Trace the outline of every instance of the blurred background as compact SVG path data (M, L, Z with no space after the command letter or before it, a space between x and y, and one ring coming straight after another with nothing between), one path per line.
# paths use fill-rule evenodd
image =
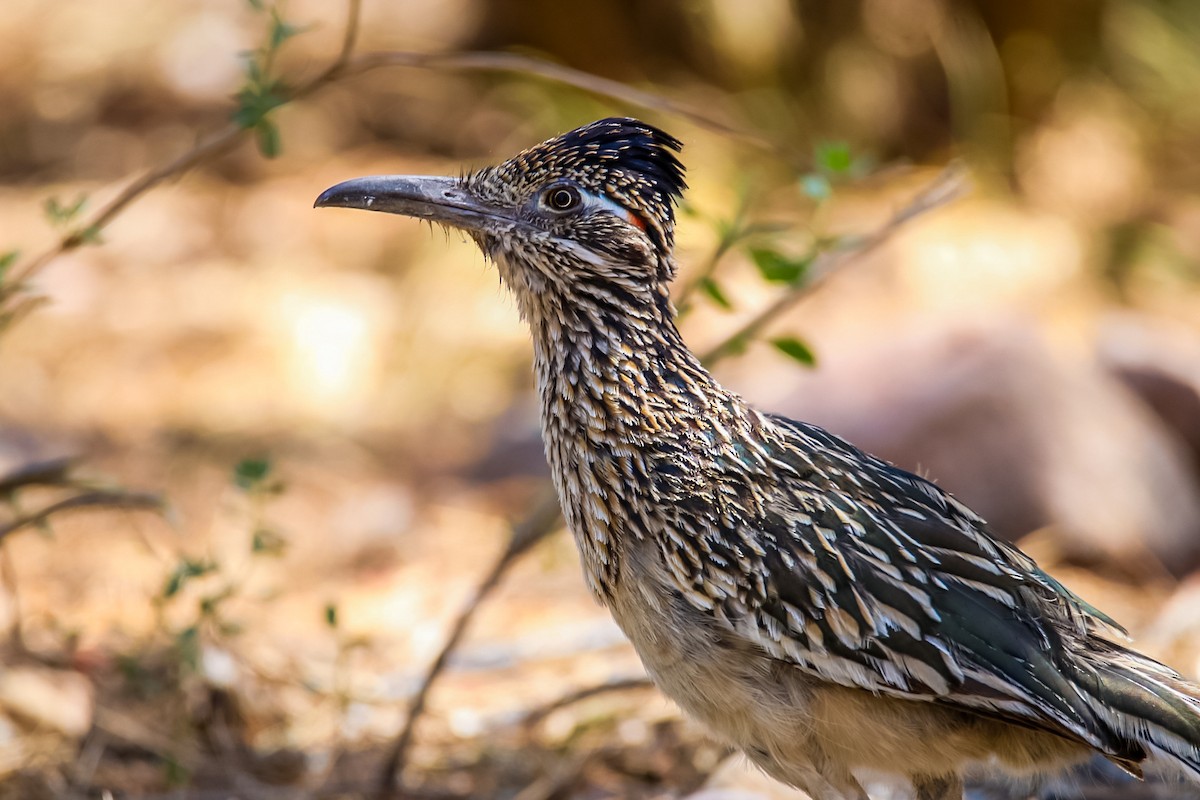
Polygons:
M348 10L327 0L6 0L0 7L0 757L0 797L369 797L417 690L462 609L546 488L526 333L495 275L469 242L402 218L310 208L318 192L342 179L380 172L457 174L604 115L638 115L682 138L690 188L677 231L683 333L698 352L714 347L785 295L803 299L715 371L759 406L815 422L950 489L1074 589L1128 626L1140 647L1193 677L1200 675L1200 101L1200 6L1187 0L790 0L591 0L363 0L355 53L334 73ZM404 798L797 798L746 770L642 683L638 660L584 587L570 538L559 530L521 556L474 615L403 754ZM623 84L548 80L529 69L464 69L452 59L420 69L354 60L378 52L507 52ZM93 227L97 215L138 177L187 153L233 125L230 142ZM965 166L969 195L892 224L952 162ZM98 502L40 518L37 511L81 494ZM163 498L163 515L140 508L137 492ZM553 709L561 698L598 686L610 689Z

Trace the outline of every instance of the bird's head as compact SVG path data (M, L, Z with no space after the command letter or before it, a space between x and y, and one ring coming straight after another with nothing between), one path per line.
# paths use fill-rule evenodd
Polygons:
M684 188L684 169L676 157L681 142L658 129L634 119L612 118L591 123L527 149L503 163L459 177L407 176L375 176L350 180L327 189L315 202L318 207L345 207L408 215L460 229L470 234L485 254L496 261L526 313L550 298L557 303L605 297L633 305L665 302L666 286L674 274L673 244L674 206Z

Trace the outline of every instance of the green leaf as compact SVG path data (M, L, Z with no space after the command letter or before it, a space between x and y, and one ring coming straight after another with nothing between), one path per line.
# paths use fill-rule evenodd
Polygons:
M194 671L198 671L200 662L200 653L199 628L194 625L186 628L177 634L175 643L177 653L182 663Z
M81 194L71 205L64 205L55 197L48 198L44 204L44 210L49 221L56 226L61 226L70 222L82 212L87 202L87 195Z
M799 258L790 257L769 248L750 248L750 255L761 275L768 281L777 283L796 284L804 278L812 259L806 256Z
M191 776L190 770L173 756L169 753L165 753L162 757L164 780L167 786L172 789L184 787L190 782Z
M249 86L262 86L264 76L257 51L243 51L238 54L246 63L246 75Z
M243 129L250 129L255 127L262 116L257 105L257 94L247 89L239 92L237 98L239 105L231 116L233 122Z
M193 578L199 577L214 571L217 567L211 562L193 560L185 557L176 567L166 581L162 593L162 597L167 600L179 593L187 582Z
M237 93L236 98L238 106L231 116L232 121L244 130L258 127L272 110L287 102L286 89L283 83L277 80L267 82L260 76L257 60L250 60L248 68L248 84Z
M699 288L718 306L726 310L733 310L733 305L716 281L710 277L705 277L700 280Z
M326 625L331 629L335 629L339 626L338 609L337 604L331 603L327 603L324 609L324 617Z
M282 535L270 529L260 528L253 533L251 545L251 550L254 554L270 556L280 556L284 554L287 548L288 542Z
M733 338L723 345L722 350L730 356L737 356L742 354L747 350L749 342L748 338L744 334Z
M233 474L233 482L240 488L247 491L260 487L271 473L273 468L272 462L268 458L260 457L244 459L235 466Z
M821 202L828 200L832 196L833 190L828 178L823 175L816 173L808 173L801 178L800 183L801 191L807 196L814 200Z
M139 699L148 699L166 690L163 678L159 671L142 663L137 655L133 654L119 653L116 657L116 665L125 687Z
M243 625L237 622L223 619L217 621L217 629L222 636L232 637L237 636L243 633L245 629Z
M0 283L2 283L7 272L16 261L19 255L19 250L13 249L0 254Z
M289 39L303 32L303 28L291 24L283 20L277 8L273 8L269 45L270 49L277 49Z
M721 243L725 243L735 241L742 229L740 220L736 219L728 219L720 218L713 221L713 227L716 232Z
M84 244L93 245L101 244L103 241L101 237L101 228L96 225L91 225L79 231L76 235L80 242Z
M104 243L101 236L102 228L96 225L91 225L73 232L64 240L64 248L72 248L84 245L96 245Z
M807 344L797 338L789 336L771 339L770 344L782 353L805 366L812 367L816 365L816 356Z
M275 158L280 154L281 146L279 130L277 126L269 120L264 118L255 126L256 140L260 153L266 158L271 159Z
M252 9L256 11L261 11L265 8L263 0L247 0Z
M844 142L822 142L816 146L815 161L818 168L827 173L835 175L842 175L848 173L853 165L853 158L848 145Z

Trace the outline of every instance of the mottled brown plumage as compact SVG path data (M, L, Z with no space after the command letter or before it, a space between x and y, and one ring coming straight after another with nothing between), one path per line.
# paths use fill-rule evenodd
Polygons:
M674 203L685 187L675 138L636 120L610 118L529 148L504 164L459 178L377 177L345 182L323 193L317 204L371 209L419 217L466 230L497 265L532 331L547 456L569 526L578 544L588 584L630 638L654 680L665 692L772 775L823 800L867 798L860 782L880 776L911 780L921 800L960 798L963 775L993 771L1020 776L1051 774L1098 752L1134 775L1151 759L1200 778L1200 702L1197 689L1168 668L1114 642L1115 624L1046 575L1024 553L991 537L984 521L937 486L864 453L820 428L757 411L713 379L687 348L675 326L667 287L673 276Z

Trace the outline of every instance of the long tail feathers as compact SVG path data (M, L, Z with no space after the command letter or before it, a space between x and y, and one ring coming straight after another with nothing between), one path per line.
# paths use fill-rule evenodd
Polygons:
M1129 743L1141 745L1155 761L1173 764L1194 781L1200 782L1200 686L1188 682L1172 670L1146 657L1105 641L1107 652L1101 662L1093 664L1088 676L1076 683L1093 700L1097 716L1105 721L1116 736ZM1118 763L1126 769L1130 765Z

